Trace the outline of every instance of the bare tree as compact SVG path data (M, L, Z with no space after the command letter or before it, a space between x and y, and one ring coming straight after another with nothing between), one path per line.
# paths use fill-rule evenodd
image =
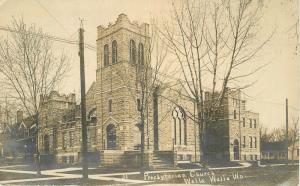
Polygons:
M261 3L249 0L241 0L233 1L229 0L215 1L195 1L188 1L172 2L172 14L171 21L166 21L160 29L160 33L163 37L171 52L175 57L181 68L181 75L183 76L181 83L185 90L186 94L195 103L197 111L195 117L198 123L201 154L200 160L204 160L206 139L205 135L209 122L215 119L215 112L221 108L224 98L228 92L228 87L241 90L253 84L254 82L242 85L238 85L243 79L252 75L267 64L260 64L248 71L242 70L242 67L253 67L255 57L257 54L269 40L271 36L262 42L258 41L258 23L261 13ZM210 97L205 96L205 91L210 91Z
M37 174L40 174L38 139L40 97L47 95L54 89L56 88L63 78L68 68L68 66L65 55L57 56L54 53L51 41L49 39L46 34L42 32L41 28L36 28L35 25L27 25L22 19L18 20L15 19L12 21L10 37L1 41L0 46L0 73L4 77L2 82L12 97L15 97L27 112L28 116L32 118L36 125L36 152Z
M292 120L292 125L289 129L288 136L289 145L291 146L291 159L294 160L294 152L296 149L296 145L299 141L299 127L298 129L299 122L299 118L295 119L294 117Z

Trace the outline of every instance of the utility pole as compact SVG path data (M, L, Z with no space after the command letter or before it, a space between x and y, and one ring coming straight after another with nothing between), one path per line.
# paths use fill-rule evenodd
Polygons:
M79 47L80 65L80 69L81 89L81 114L82 134L82 144L81 148L82 158L81 164L82 162L82 176L85 181L87 181L88 177L88 172L87 145L87 135L86 108L85 89L85 78L84 59L84 30L82 25L82 21L81 20L81 25L79 31Z
M288 100L286 97L286 129L285 138L286 152L286 164L288 164L288 145L289 147L288 142Z

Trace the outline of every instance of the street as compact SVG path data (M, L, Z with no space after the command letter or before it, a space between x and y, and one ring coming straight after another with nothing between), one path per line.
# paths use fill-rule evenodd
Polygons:
M284 165L260 167L249 166L212 168L205 170L194 169L147 171L141 176L139 172L127 170L117 170L104 168L102 167L89 169L89 178L87 182L82 182L81 167L71 167L59 169L44 170L41 177L37 177L31 166L27 165L16 165L12 166L0 166L0 184L7 185L59 185L130 185L153 185L172 184L176 185L180 184L217 185L286 185L290 186L297 185L299 181L298 176L298 165Z

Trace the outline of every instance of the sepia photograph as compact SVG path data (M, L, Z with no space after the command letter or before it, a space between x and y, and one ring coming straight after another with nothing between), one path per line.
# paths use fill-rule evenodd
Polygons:
M300 71L298 51L299 13L297 0L87 0L0 0L0 185L105 185L109 186L130 185L178 185L293 186L299 185L299 119Z

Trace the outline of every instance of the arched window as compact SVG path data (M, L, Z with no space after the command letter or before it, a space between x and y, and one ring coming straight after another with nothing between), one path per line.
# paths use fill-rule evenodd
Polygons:
M130 63L135 64L136 62L136 48L135 41L134 40L130 40Z
M139 43L138 54L138 62L139 64L144 65L144 47L142 43Z
M113 64L117 63L117 42L114 40L112 43L112 62Z
M116 149L116 130L114 125L113 124L109 124L106 129L107 139L107 149L112 149L110 150Z
M172 113L172 115L174 122L174 144L177 145L187 145L187 129L186 114L183 108L181 107L175 107Z
M109 48L107 44L105 45L104 46L104 65L105 67L109 65Z

